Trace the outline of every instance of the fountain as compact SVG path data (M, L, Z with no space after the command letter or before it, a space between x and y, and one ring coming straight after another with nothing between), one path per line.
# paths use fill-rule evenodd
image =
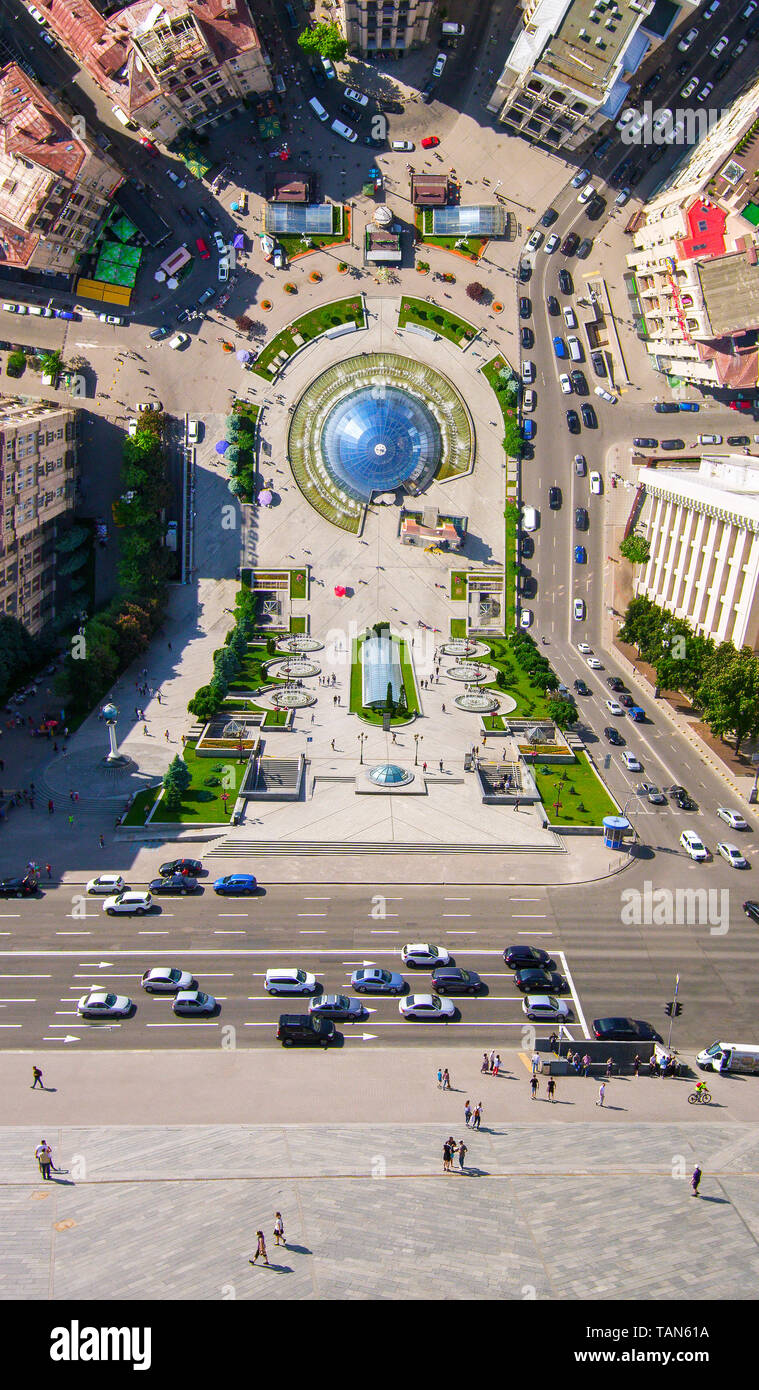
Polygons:
M280 709L292 709L305 707L316 702L316 697L307 690L298 685L287 685L276 690L272 696L273 707Z
M324 644L306 634L294 634L277 642L277 649L291 654L315 652L322 649Z
M458 662L451 667L447 669L446 673L452 680L479 685L495 679L497 673L492 667L478 662Z
M480 690L475 686L468 686L465 693L456 697L454 701L457 707L468 712L479 714L494 713L499 709L499 700L488 692Z
M294 680L311 677L319 674L321 670L320 664L297 655L286 658L283 662L277 662L275 668L268 668L273 676L284 677L290 680Z

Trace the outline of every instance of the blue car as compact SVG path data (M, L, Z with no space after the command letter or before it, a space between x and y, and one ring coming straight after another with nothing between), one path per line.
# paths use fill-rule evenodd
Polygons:
M535 421L528 419L523 421L522 430L523 438L528 441L534 439L536 431Z
M69 310L63 309L56 309L55 312L56 317L66 320L75 320L75 314Z
M585 564L587 558L585 546L580 545L576 545L574 549L574 558L576 563L581 564Z
M566 344L561 336L555 336L553 339L553 346L556 357L561 359L566 358L567 354Z
M218 878L213 885L214 891L218 894L238 895L255 892L257 888L257 881L255 876L251 874L233 874Z
M354 971L351 977L351 986L358 993L380 993L401 994L405 987L405 981L399 974L377 967L364 967Z
M690 412L697 412L700 408L699 404L694 402L681 402L677 403L679 411Z

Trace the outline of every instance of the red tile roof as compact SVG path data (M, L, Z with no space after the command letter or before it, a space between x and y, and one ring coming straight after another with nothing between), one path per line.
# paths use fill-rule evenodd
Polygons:
M686 215L690 234L678 242L678 260L685 260L697 257L701 260L724 254L726 249L724 233L727 215L723 210L714 204L699 198L691 207Z
M755 388L757 384L759 365L759 354L754 343L742 349L739 343L728 337L712 340L707 343L697 341L696 345L700 360L707 362L714 361L720 385L736 388Z

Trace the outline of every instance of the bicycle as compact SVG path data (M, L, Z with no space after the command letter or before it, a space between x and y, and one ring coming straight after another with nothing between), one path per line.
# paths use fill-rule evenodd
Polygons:
M700 1090L696 1090L688 1095L688 1103L693 1104L710 1104L712 1099L711 1095L706 1088Z

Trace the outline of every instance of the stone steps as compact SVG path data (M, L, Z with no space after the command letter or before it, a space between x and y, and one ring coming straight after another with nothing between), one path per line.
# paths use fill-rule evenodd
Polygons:
M206 852L206 858L241 858L253 855L272 857L299 856L389 854L441 854L563 852L563 847L556 836L554 843L544 845L524 844L478 844L411 842L402 843L370 842L271 841L244 839L226 839Z

